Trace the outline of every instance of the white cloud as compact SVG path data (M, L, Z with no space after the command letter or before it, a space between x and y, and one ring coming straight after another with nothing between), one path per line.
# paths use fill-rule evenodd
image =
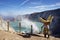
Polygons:
M57 6L60 6L60 3L56 3Z
M23 10L15 11L16 16L17 15L20 14L21 15L26 14L30 14L34 12L39 12L52 9L58 8L56 6L60 7L60 5L57 5L60 3L55 3L57 4L46 5L42 5L38 6L30 7L22 11ZM16 13L17 13L17 14L16 15Z
M60 7L60 3L56 3L56 4L47 5L43 5L31 7L28 8L35 8L42 9L51 8L56 7Z
M41 2L30 2L30 4L34 5L41 4Z
M21 6L28 2L30 0L26 0L24 1L19 5Z

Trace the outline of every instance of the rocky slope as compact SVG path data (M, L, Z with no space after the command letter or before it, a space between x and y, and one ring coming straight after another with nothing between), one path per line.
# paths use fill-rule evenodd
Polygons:
M54 18L50 26L50 30L52 31L52 34L59 35L60 35L60 30L59 32L60 28L60 8L58 9L45 11L43 12L38 12L30 14L28 17L29 19L33 21L37 21L40 22L39 18L41 17L47 19L48 16L50 15L54 16Z

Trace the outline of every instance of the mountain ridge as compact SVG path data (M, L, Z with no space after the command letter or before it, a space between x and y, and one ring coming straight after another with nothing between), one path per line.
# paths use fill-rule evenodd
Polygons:
M33 13L28 16L28 20L29 18L30 20L40 22L39 18L41 17L47 19L48 16L50 15L54 16L54 17L51 24L50 25L50 30L51 30L53 35L60 35L60 30L59 32L60 28L59 25L60 27L60 8L58 9L50 10L41 12Z

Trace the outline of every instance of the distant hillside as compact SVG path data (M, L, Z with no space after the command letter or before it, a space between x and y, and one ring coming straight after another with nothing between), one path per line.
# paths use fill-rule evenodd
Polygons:
M29 19L33 21L39 21L37 22L41 21L38 19L41 17L46 19L49 15L55 16L54 17L54 18L50 26L50 30L51 29L53 34L59 34L60 36L60 30L59 32L60 28L60 7L59 9L51 10L46 11L42 12L33 13L28 16Z
M14 21L16 19L14 17L10 16L2 16L3 20L8 21L6 20Z

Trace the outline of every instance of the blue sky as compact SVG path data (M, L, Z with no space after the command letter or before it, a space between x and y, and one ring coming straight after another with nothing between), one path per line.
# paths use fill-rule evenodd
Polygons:
M20 15L29 14L35 12L39 12L49 10L60 8L60 0L0 0L0 15L6 15L4 16L11 15L13 16L14 15Z

